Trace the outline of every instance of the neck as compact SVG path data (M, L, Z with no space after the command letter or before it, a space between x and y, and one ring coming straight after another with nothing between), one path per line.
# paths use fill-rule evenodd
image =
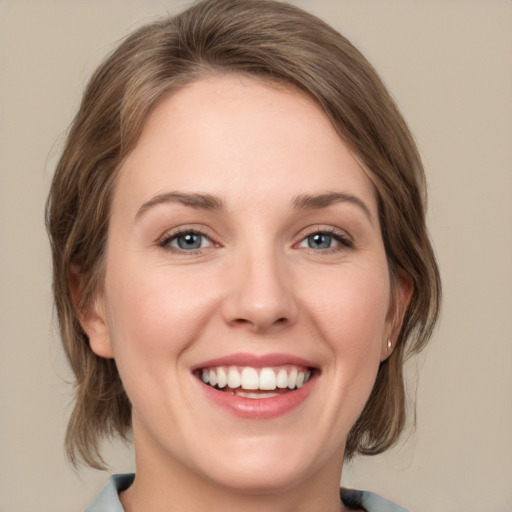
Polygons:
M197 512L207 510L211 512L224 512L228 510L235 510L239 512L260 512L264 510L268 512L311 512L315 511L330 512L338 512L346 510L340 501L338 488L328 495L327 492L307 494L300 489L290 489L285 492L259 493L251 493L235 492L215 486L196 488L190 494L183 494L182 482L167 481L165 486L148 486L142 477L137 476L132 486L121 494L121 501L126 512L139 512L150 509L154 512Z
M178 461L164 459L157 453L148 454L146 445L144 452L146 456L137 453L136 477L132 486L121 494L121 502L126 512L140 512L150 510L154 512L197 512L207 510L211 512L222 512L233 510L240 512L259 512L263 509L267 512L338 512L346 510L339 497L339 487L342 465L342 457L307 476L302 481L287 485L277 485L273 488L242 488L209 479L193 471Z

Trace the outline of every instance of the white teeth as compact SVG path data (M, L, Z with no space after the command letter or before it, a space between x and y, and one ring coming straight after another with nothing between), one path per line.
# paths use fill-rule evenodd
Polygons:
M242 371L241 376L241 385L242 389L249 390L254 390L259 389L259 377L257 371L253 368L249 367L245 367Z
M246 398L257 399L271 398L276 397L281 395L278 393L266 392L268 393L256 393L248 391L243 391L237 390L235 394L238 396Z
M288 376L288 388L291 389L296 388L297 374L298 373L296 368L292 368L292 369Z
M228 371L228 384L229 388L235 389L241 386L241 378L240 374L236 368L230 367Z
M240 396L245 396L249 398L261 397L266 398L279 395L279 393L240 393L241 389L249 391L255 390L266 391L272 391L276 389L290 389L301 388L311 377L311 371L287 365L286 367L276 368L266 367L259 370L252 367L245 367L240 370L237 366L225 367L215 367L201 370L200 377L205 384L222 389L226 388L226 391L233 390L237 390L236 394Z
M225 371L222 367L221 367L217 369L217 384L219 388L225 388L228 382L228 377Z
M285 369L284 368L278 371L276 386L281 389L284 389L288 387L288 375Z
M218 380L216 371L213 369L211 369L209 373L209 382L211 386L215 386L216 385Z
M270 368L262 368L259 378L259 389L264 390L272 390L276 389L277 384L276 383L276 375L274 371Z

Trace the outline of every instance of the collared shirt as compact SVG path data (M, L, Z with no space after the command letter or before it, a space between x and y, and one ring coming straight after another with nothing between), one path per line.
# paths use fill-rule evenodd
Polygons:
M120 474L112 476L107 482L92 504L87 508L85 512L125 512L119 499L119 493L129 487L136 476L132 473L130 474ZM368 512L408 512L408 511L392 502L381 497L376 494L366 491L351 490L342 488L340 492L341 499L346 506L352 509L362 509Z

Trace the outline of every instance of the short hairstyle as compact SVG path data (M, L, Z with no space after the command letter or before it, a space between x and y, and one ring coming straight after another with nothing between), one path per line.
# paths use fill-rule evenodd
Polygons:
M420 351L428 341L439 313L441 289L439 273L425 223L426 192L424 172L417 148L406 124L375 70L350 42L323 21L289 4L268 0L211 0L197 3L179 15L154 22L134 31L98 68L88 83L79 109L70 128L53 180L46 208L46 220L53 256L53 291L64 350L75 377L75 402L66 433L66 452L75 466L82 462L97 468L105 467L99 446L103 437L127 437L131 429L131 406L122 384L114 360L101 358L93 353L80 323L80 312L102 287L110 206L117 173L125 157L134 148L149 112L165 94L212 74L237 73L298 88L315 101L324 111L341 137L364 167L376 190L380 224L393 287L402 271L411 277L413 288L394 351L380 366L375 384L363 412L351 430L346 444L346 456L381 453L397 441L405 423L405 397L403 366L407 357ZM80 300L75 304L70 284L79 274L81 286Z

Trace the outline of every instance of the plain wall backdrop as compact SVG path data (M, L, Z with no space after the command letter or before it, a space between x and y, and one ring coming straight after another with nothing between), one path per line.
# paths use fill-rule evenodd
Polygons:
M397 448L382 456L357 460L345 468L343 484L380 492L416 512L512 512L512 2L508 0L298 0L291 2L322 17L351 39L374 64L399 104L417 140L424 160L429 184L429 222L443 278L444 298L441 322L426 352L408 366L412 396L417 385L417 429L408 433ZM62 445L72 389L52 316L49 248L43 224L44 202L65 131L78 105L85 82L100 60L132 29L167 12L175 13L184 1L144 0L0 0L0 512L66 512L83 510L107 478L105 473L85 469L75 474L65 462ZM130 450L116 443L106 446L113 471L128 471L133 466Z

